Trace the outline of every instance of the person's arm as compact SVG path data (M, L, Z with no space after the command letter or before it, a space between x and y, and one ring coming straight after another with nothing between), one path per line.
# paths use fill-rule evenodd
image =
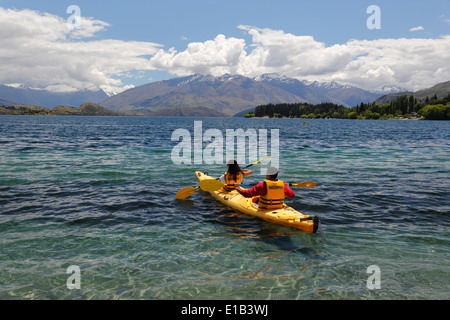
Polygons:
M252 174L252 170L246 169L242 169L241 172L242 170L243 177L247 177L248 176L251 174Z
M243 189L237 184L234 185L237 191L242 195L247 198L253 197L255 196L267 194L265 186L263 182L262 182L250 189Z
M226 184L225 175L224 173L220 178L217 179L224 184Z
M295 194L293 190L289 188L288 183L284 183L284 188L285 196L288 198L292 198L296 195Z

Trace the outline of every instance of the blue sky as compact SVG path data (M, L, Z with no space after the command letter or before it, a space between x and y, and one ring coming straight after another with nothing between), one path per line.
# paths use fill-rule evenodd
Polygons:
M387 57L383 65L374 65L358 75L348 73L356 68L352 60L367 64L364 50L374 49L354 49L370 43L371 48L387 45L386 52L391 53L399 50L385 39L419 39L440 41L435 46L441 46L450 42L445 36L450 35L450 0L412 1L350 0L346 1L244 0L217 1L213 0L120 1L80 0L63 1L45 0L12 1L0 0L0 9L14 9L20 13L27 9L65 19L71 15L66 12L69 5L77 5L81 10L81 16L108 24L94 30L89 37L71 37L67 34L64 40L73 43L89 42L92 46L98 40L119 40L129 45L134 41L159 45L143 56L150 60L157 50L162 50L160 57L153 59L152 68L142 68L140 62L133 66L104 70L100 68L103 63L96 63L95 67L107 78L105 86L121 88L174 77L205 70L212 73L236 71L248 76L256 75L257 70L283 73L295 69L289 76L301 79L326 81L333 80L373 89L382 85L382 73L388 77L384 83L417 88L431 84L431 77L442 74L449 69L440 70L438 66L430 66L428 82L412 81L413 75L405 76L403 71L387 64ZM304 56L288 57L275 68L275 62L289 55L290 46L299 53L304 46L315 47L318 51L310 51L313 56L329 50L331 56L323 59L336 60L335 64L342 64L342 70L326 65L311 70L306 66L294 68L288 64L300 65ZM224 59L239 54L235 38L246 44L240 49L246 52L218 66L211 61L206 68L204 61L199 60L224 46L233 45L237 52L227 49ZM370 5L378 5L381 15L381 29L367 29L366 22L371 15L365 12ZM205 55L192 55L188 47L192 43L204 44L195 50L205 50ZM78 74L80 86L87 88L86 79L95 76ZM352 51L338 51L340 46L348 47L352 39L360 41L351 45ZM450 62L446 53L437 53L440 63ZM278 55L275 59L258 65L255 60ZM280 45L284 49L275 49L276 31L280 31ZM405 42L405 46L412 45L413 51L420 51L417 42ZM426 63L436 58L428 55L424 61L414 61L414 64ZM14 76L9 83L20 83L20 76ZM100 75L91 85L101 87ZM379 78L377 82L368 80L372 74ZM325 64L322 60L313 59L310 63ZM0 74L0 82L8 84L8 80ZM228 69L224 67L233 63L240 64ZM16 29L29 23L24 19L23 23L18 25ZM347 60L343 62L336 58L345 56ZM253 48L259 48L261 52L252 53ZM386 54L382 53L372 60L377 60ZM49 87L49 82L44 80L43 87ZM367 79L358 83L358 76ZM112 79L120 80L121 83L112 83ZM217 39L217 35L223 35L225 39ZM32 85L39 87L38 79ZM5 56L0 54L0 64ZM313 37L307 41L301 37ZM109 56L111 52L105 52L104 57ZM186 62L189 66L179 66ZM5 12L11 17L11 12ZM389 59L395 59L393 54Z

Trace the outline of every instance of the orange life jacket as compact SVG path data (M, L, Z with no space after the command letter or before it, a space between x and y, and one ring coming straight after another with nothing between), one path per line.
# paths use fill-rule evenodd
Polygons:
M266 187L267 193L259 198L259 206L268 209L276 209L283 208L284 200L285 196L284 189L284 182L279 180L278 181L268 180L263 180Z
M242 173L237 173L236 176L236 181L233 176L227 172L225 174L225 179L227 186L225 186L222 188L226 191L230 191L235 190L235 187L231 185L235 183L241 184L243 180L243 176Z

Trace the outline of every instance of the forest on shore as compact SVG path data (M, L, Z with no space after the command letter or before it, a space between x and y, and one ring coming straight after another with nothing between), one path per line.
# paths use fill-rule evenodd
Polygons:
M425 101L420 101L412 96L403 95L390 103L378 105L374 102L370 103L362 103L356 106L349 108L344 106L331 103L321 103L316 105L305 103L294 103L290 104L286 103L261 105L256 107L254 112L249 112L244 116L248 117L293 118L324 118L347 119L415 119L438 120L450 120L450 94L446 97L439 100L435 94L430 100L427 96Z

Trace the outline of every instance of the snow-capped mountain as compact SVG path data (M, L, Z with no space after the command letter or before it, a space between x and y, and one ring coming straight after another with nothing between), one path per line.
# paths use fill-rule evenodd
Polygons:
M403 88L393 85L386 85L381 88L376 90L370 90L370 92L381 95L393 93L406 92L409 90L404 88Z
M70 92L51 92L47 90L39 89L34 89L16 85L17 86L12 86L0 85L0 99L14 101L15 104L22 104L37 105L50 108L60 105L75 107L78 107L87 102L97 103L102 101L109 96L102 90L94 91L87 90Z
M283 89L244 76L227 74L220 76L194 74L194 75L155 82L144 85L127 90L115 96L105 100L101 105L116 111L149 114L153 112L169 108L200 107L207 107L228 115L232 116L243 111L251 109L259 105L271 103L298 103L306 101L300 97Z
M299 80L297 80L292 78L289 78L283 75L280 75L276 73L266 73L268 74L264 74L254 77L253 80L261 82L268 81L276 81L290 84L295 83Z
M302 81L275 74L265 74L255 78L255 80L270 84L270 85L278 87L297 95L308 101L309 103L316 104L324 102L330 102L343 105L349 107L355 106L357 104L371 102L378 98L381 95L349 85L344 85L334 81L327 82L323 82L302 80Z
M93 102L115 111L130 113L149 114L153 112L174 108L179 111L184 108L190 108L191 113L208 108L230 116L254 109L257 105L284 103L303 103L318 104L324 102L329 102L350 107L369 102L386 103L397 96L405 93L406 89L391 85L387 85L377 90L368 91L349 85L345 85L334 81L324 82L300 80L273 73L268 73L251 78L240 75L225 74L220 76L198 74L150 83L130 89L108 98L104 91L82 91L70 93L52 93L48 91L12 86L0 85L0 105L22 104L39 105L52 108L58 105L72 106L76 107L86 102ZM416 92L417 98L424 98L436 93L440 96L448 91L449 83L444 83L445 90L437 85L436 89L429 91L424 90Z
M342 89L355 88L352 86L348 85L344 85L334 81L324 82L313 81L313 82L309 84L310 87L327 90L332 89Z
M162 109L193 107L207 107L231 116L253 108L259 105L273 103L295 103L306 102L313 104L328 102L352 107L361 103L373 102L385 93L377 93L333 81L327 82L312 82L299 80L274 73L270 73L251 78L240 75L225 74L220 76L197 74L151 83L125 91L104 101L101 105L115 111L148 114ZM388 90L387 86L384 90Z
M177 86L183 86L189 84L215 82L240 81L238 80L246 78L246 77L240 75L236 75L226 74L219 76L215 76L208 74L209 75L197 74L193 74L195 75L184 77L178 78L176 78L180 80L177 84Z

